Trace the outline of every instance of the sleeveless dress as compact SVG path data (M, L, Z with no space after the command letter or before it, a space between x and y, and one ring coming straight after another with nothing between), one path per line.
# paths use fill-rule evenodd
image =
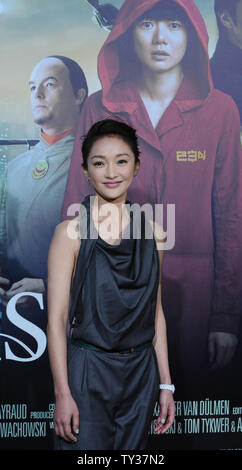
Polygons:
M155 332L155 318L159 273L159 260L154 237L145 239L145 215L141 212L141 224L130 211L130 222L124 231L119 244L112 245L102 239L96 231L95 238L90 239L90 224L92 220L90 208L90 195L81 204L87 211L88 237L82 238L73 282L72 301L70 312L71 327L70 340L68 347L68 369L70 389L79 409L80 421L78 442L70 445L61 439L60 449L100 450L121 449L145 449L155 404L159 391L159 377L156 356L152 343Z

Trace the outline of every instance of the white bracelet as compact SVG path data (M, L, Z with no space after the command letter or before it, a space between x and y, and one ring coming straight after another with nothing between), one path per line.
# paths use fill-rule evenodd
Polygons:
M172 391L173 394L175 390L175 387L172 383L171 385L167 384L161 384L160 383L159 388L162 390L166 389Z

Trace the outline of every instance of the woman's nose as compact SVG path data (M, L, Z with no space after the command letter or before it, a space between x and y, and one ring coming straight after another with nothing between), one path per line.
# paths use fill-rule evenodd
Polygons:
M107 164L106 171L106 176L110 178L114 178L116 175L116 173L114 165L110 164L108 166Z
M167 44L166 30L165 25L160 22L159 21L156 26L153 37L153 43L160 44Z

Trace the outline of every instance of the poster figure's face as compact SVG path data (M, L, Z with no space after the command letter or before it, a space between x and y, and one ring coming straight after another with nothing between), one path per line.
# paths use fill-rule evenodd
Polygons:
M130 147L122 138L115 136L106 136L98 139L92 146L88 157L87 164L88 170L84 170L95 190L101 197L108 201L112 201L117 200L125 195L132 181L134 174L139 170L139 162L135 163L135 157Z
M60 60L53 58L46 58L41 61L34 69L31 74L29 85L30 87L32 112L33 114L34 122L40 125L44 128L49 129L54 128L58 130L65 130L65 128L73 119L73 117L77 111L77 100L74 94L71 82L70 83L69 72L65 65Z
M164 72L181 66L181 62L185 54L187 46L187 34L184 26L181 21L176 20L172 21L163 20L163 21L145 18L137 22L134 28L134 46L135 52L142 65L149 70L155 72Z

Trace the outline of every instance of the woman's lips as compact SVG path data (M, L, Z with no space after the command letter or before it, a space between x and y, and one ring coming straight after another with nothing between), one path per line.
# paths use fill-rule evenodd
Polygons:
M154 50L152 53L152 54L156 54L161 55L169 56L169 55L166 51L158 50Z
M161 60L166 58L169 57L169 54L165 52L157 51L156 51L152 53L152 57L154 57L156 59Z
M122 182L112 182L114 183L109 182L108 183L104 183L105 185L106 186L111 188L119 186L121 183Z

